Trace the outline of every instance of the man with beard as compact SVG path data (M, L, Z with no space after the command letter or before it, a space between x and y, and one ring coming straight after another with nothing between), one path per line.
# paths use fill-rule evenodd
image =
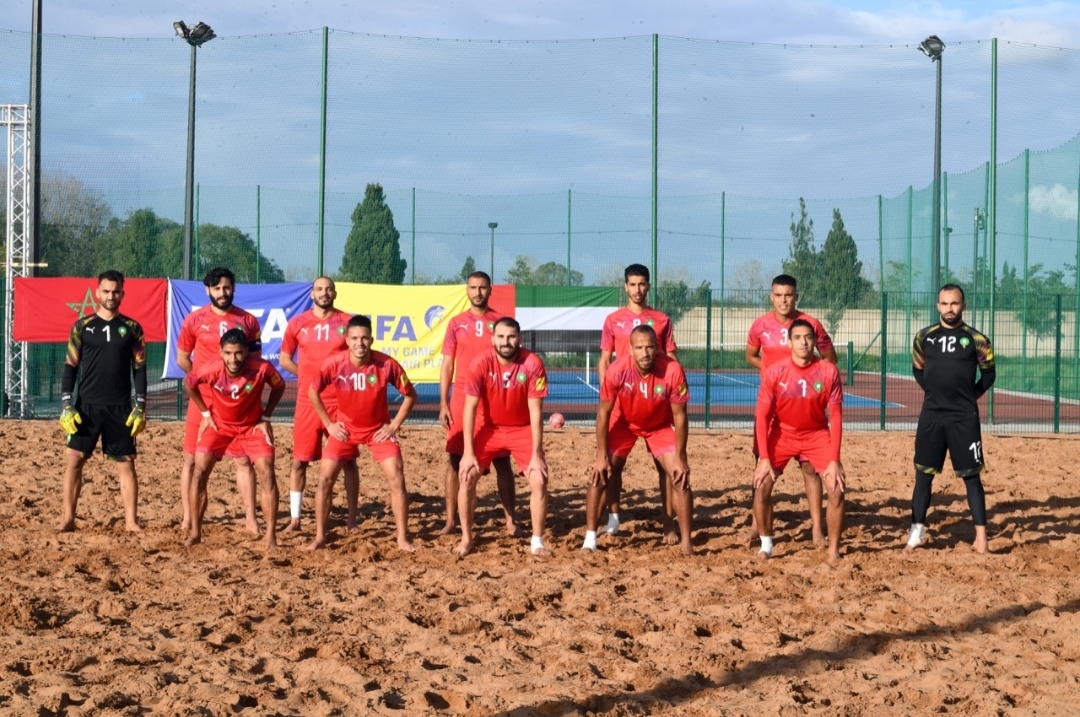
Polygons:
M273 365L257 356L249 357L247 338L242 328L233 328L225 332L219 340L219 360L201 364L199 368L185 377L185 389L201 416L197 439L197 455L192 476L190 502L193 516L187 546L201 542L203 521L208 502L207 485L211 470L221 458L227 455L254 465L262 484L262 504L266 529L266 548L276 548L276 519L279 497L275 473L275 450L271 417L285 390L284 381ZM262 400L265 386L271 389L264 407ZM202 387L208 388L209 400L203 401Z
M494 325L502 316L490 308L489 301L492 291L491 277L483 271L475 271L467 277L466 290L470 305L467 310L455 316L448 322L442 352L439 417L440 424L446 428L446 450L449 461L445 483L446 522L440 534L450 534L456 527L460 486L458 476L464 446L463 429L463 410L465 402L465 382L471 362L478 354L491 350ZM507 533L513 537L522 533L514 521L515 501L515 478L508 455L493 459L498 492L503 506ZM483 413L477 413L477 427L483 426L485 418Z
M71 330L62 379L62 408L60 422L67 436L68 453L63 482L63 515L59 528L61 532L75 531L76 504L81 490L84 463L92 454L100 436L103 454L117 465L125 514L125 526L128 531L141 531L137 518L138 487L135 466L136 447L134 437L146 426L145 411L147 386L145 337L139 323L118 312L124 293L124 277L120 272L109 270L99 275L96 293L98 307L96 313L78 318ZM77 375L81 373L77 401L72 402ZM133 378L135 390L135 406L130 402Z
M346 351L346 327L352 315L335 308L336 286L334 280L324 276L314 280L311 292L314 307L292 318L287 324L281 347L280 365L297 376L297 390L293 426L293 456L290 480L290 522L284 532L299 531L308 463L322 458L323 441L328 435L307 393L326 358ZM347 529L357 529L357 513L359 477L355 461L347 461L344 466L347 509ZM319 396L331 417L337 413L336 387L329 383Z
M614 359L630 355L630 333L639 326L651 326L657 337L657 350L674 359L677 348L673 338L672 322L666 314L649 306L648 299L651 286L649 268L636 263L627 266L624 272L624 288L629 304L607 315L602 328L600 352L597 369L599 384L603 386L608 368ZM620 525L619 512L622 487L622 471L613 473L605 491L609 513L605 533L612 535L618 532ZM662 504L664 542L671 544L678 542L674 527L674 517L666 501L666 489L667 473L659 461L655 461Z
M914 461L915 467L915 483L912 499L912 520L907 549L917 548L926 541L926 518L930 503L933 477L943 469L946 453L950 456L954 474L963 479L975 529L974 549L980 553L988 552L985 497L980 475L984 465L977 400L991 388L996 376L992 345L987 337L964 323L965 296L962 288L954 284L945 284L939 292L937 306L941 321L918 332L913 340L913 376L925 394L916 432Z
M203 281L210 303L190 313L184 320L178 336L176 364L188 375L193 369L220 360L220 339L228 331L238 327L245 336L249 353L261 357L261 333L257 317L233 305L235 290L235 275L226 267L214 267L206 274ZM191 527L192 508L190 504L191 484L201 420L200 412L193 402L189 401L183 446L183 460L180 482L183 516L181 527L186 530ZM245 456L229 456L236 458L236 486L243 499L247 530L257 536L260 532L255 513L256 491L254 470ZM204 404L210 401L211 387L203 385L200 389Z
M659 352L656 332L649 325L639 325L630 334L630 353L620 357L608 368L601 390L596 426L597 450L587 497L587 531L582 550L595 551L600 514L606 499L606 487L622 474L627 458L639 437L644 439L648 450L665 471L666 504L674 507L679 523L682 553L692 555L691 530L692 502L687 455L688 422L686 408L689 398L685 374L677 361Z
M495 458L509 454L517 464L519 473L527 476L531 491L530 506L532 533L530 550L534 556L551 556L542 539L548 504L548 472L543 446L543 400L548 391L545 367L539 356L521 347L521 328L515 319L505 317L496 321L492 335L493 350L478 356L470 365L466 386L466 397L463 415L464 447L459 470L460 490L458 500L462 535L461 542L454 552L464 557L474 549L474 518L478 480ZM477 429L477 415L482 405L486 419L484 425Z

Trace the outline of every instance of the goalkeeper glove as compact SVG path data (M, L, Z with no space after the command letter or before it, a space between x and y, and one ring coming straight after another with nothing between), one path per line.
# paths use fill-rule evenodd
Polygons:
M59 420L61 426L67 435L74 435L78 430L77 426L83 422L81 416L71 403L69 395L63 398L63 405L61 414Z
M131 430L131 436L135 437L146 427L146 420L144 408L137 404L132 410L125 423Z

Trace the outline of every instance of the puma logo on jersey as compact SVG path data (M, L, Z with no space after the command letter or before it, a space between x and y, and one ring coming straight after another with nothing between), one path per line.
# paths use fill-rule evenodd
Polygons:
M619 328L624 328L625 326L625 322L616 322L615 326L616 325Z
M94 329L95 328L91 327L88 326L84 329L86 333L93 333Z
M207 331L210 331L210 326L207 324L201 324L200 327L201 328Z
M771 332L762 331L762 336L766 338L770 338L771 336Z
M778 380L778 385L782 390L786 390L788 384L784 382L779 382Z

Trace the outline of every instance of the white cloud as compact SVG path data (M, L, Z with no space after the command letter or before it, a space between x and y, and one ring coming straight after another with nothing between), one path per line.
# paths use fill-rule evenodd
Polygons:
M1029 207L1031 212L1038 213L1046 213L1057 219L1068 220L1074 220L1077 216L1078 193L1076 189L1071 190L1060 184L1054 184L1051 188L1044 185L1031 187L1029 191Z

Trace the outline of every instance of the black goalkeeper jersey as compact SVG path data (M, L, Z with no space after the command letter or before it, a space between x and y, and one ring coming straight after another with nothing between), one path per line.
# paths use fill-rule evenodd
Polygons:
M140 374L143 394L145 391L146 343L142 328L138 322L120 314L111 320L106 320L94 313L78 319L72 328L67 348L66 364L80 370L79 403L99 405L128 405L131 398L133 373Z
M992 346L987 337L964 323L952 329L937 323L921 330L915 336L912 349L913 375L925 392L923 411L958 413L977 412L977 400L992 386L996 374Z

